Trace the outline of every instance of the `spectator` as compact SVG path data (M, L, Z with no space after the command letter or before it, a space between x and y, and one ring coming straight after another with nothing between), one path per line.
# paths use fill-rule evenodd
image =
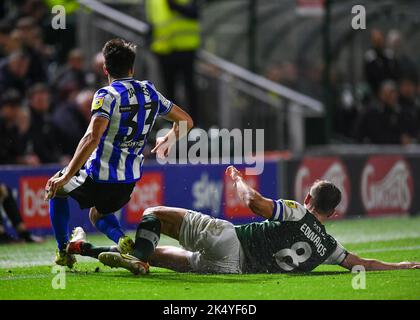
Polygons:
M104 86L108 85L108 80L103 70L104 60L104 58L102 52L98 52L94 57L92 63L90 72L86 75L86 81L87 85L93 88L100 88Z
M22 219L15 200L13 197L11 189L4 184L0 182L0 204L3 208L13 227L16 231L19 240L22 240L26 242L32 242L39 243L43 241L43 239L30 233L27 229ZM7 233L5 228L4 223L0 215L0 244L5 243L13 242L16 240Z
M420 105L417 99L416 90L416 84L413 80L409 79L402 79L399 84L399 104L401 107L402 112L410 133L414 137L419 137L420 129L420 121L419 123L420 115Z
M189 113L195 122L199 122L197 111L197 97L196 86L194 76L194 67L196 56L196 51L200 45L199 21L198 23L199 13L198 0L188 0L184 1L168 0L146 0L146 14L148 22L152 25L152 38L151 49L157 56L160 66L166 90L165 96L172 100L176 100L176 87L179 82L177 77L181 77L183 86L185 91L186 103L189 109Z
M27 75L31 80L31 83L43 82L47 82L47 57L49 54L48 49L44 46L40 37L40 29L31 17L23 17L18 20L15 31L13 33L15 38L19 39L25 51L30 59Z
M30 111L26 108L20 108L18 115L17 126L23 142L24 148L24 156L20 163L32 166L36 166L40 165L40 160L36 154L34 154L33 146L29 135L30 135L29 128L30 130Z
M64 143L63 153L67 156L72 156L74 151L76 148L78 143L83 136L90 121L91 110L91 106L94 94L93 90L83 90L76 96L75 103L67 102L63 103L60 107L57 108L53 115L53 121L56 127L60 130ZM72 126L68 126L70 122Z
M0 112L0 164L17 164L24 155L24 144L17 125L18 115L21 104L19 93L15 90L10 89L2 94L2 98Z
M418 72L417 67L413 60L404 51L402 45L402 37L400 32L396 30L391 30L387 36L387 55L397 62L399 70L399 74L400 78L412 79L414 82L418 82Z
M401 108L398 103L398 94L396 84L392 81L386 81L380 86L379 95L379 103L375 106L369 109L362 114L358 124L357 135L361 142L377 144L408 144L412 142L414 138L410 132L409 127L411 126L406 123L407 120L402 112Z
M43 0L26 0L24 4L22 5L20 10L22 15L26 17L30 17L34 20L35 24L39 26L51 28L51 23L47 6L43 3Z
M377 96L380 85L383 81L392 79L393 80L398 80L399 76L399 69L397 61L385 50L385 40L383 32L377 29L373 29L371 33L371 42L372 48L368 50L365 54L364 69L365 77L373 93Z
M39 158L42 163L48 163L59 162L60 158L60 153L63 143L58 130L53 124L50 118L49 112L50 104L50 93L48 87L44 84L39 83L34 85L29 91L28 98L30 112L31 124L29 132L30 141L33 147L33 151Z
M20 49L20 43L17 39L13 39L10 35L10 27L5 23L1 21L0 24L0 59L6 58L10 53L19 49Z
M10 89L14 89L18 90L23 97L28 84L26 77L28 69L30 62L30 58L26 54L21 51L15 51L7 57L7 58L0 62L0 91L4 92L5 90Z
M419 101L417 101L417 96L416 91L417 85L412 79L406 78L404 78L400 81L399 86L399 102L402 107L408 109L416 110L420 109Z
M55 81L55 86L58 92L58 97L59 101L73 100L79 91L83 89L86 85L85 78L85 74L83 68L83 56L80 49L72 49L69 54L66 64L60 72L59 70L57 77Z

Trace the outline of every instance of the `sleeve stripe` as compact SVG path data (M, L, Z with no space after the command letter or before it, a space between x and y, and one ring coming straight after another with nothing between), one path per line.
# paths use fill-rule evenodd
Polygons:
M164 115L168 114L171 110L173 106L173 105L172 101L168 109L161 113L160 114L161 116Z
M92 117L97 116L103 117L109 119L110 119L110 115L106 112L102 111L96 111L98 112L93 112L92 115Z
M282 201L277 201L273 200L274 204L273 212L271 220L278 220L280 215L282 219L283 211L283 206L281 202Z
M340 265L341 265L348 255L350 253L347 250L343 249L343 251L341 253L337 258L337 264Z
M279 221L283 221L284 219L283 214L284 208L283 203L282 201L278 201L280 202L280 214Z

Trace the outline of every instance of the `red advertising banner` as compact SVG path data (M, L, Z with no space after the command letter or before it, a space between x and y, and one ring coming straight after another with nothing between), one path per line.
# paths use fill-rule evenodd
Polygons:
M348 209L351 195L351 191L349 178L346 167L339 157L306 157L301 163L296 173L294 185L294 191L295 199L302 204L313 183L317 180L326 180L330 181L336 185L342 193L342 198L341 202L337 208L338 215L345 215Z
M225 214L229 219L254 217L255 215L242 201L238 196L231 179L226 176L224 178L224 208ZM245 175L245 170L240 170L244 178L248 185L257 190L259 190L259 176L255 175Z
M161 205L164 203L163 196L163 172L145 172L140 181L136 185L131 196L131 200L129 202L126 207L127 213L127 222L132 223L139 223L143 213L146 208Z
M20 211L22 215L22 218L28 228L50 228L50 223L48 202L44 200L44 194L45 186L50 176L31 176L33 177L22 176L19 180Z
M319 17L324 15L325 13L325 0L296 0L296 12L299 16L308 17Z
M414 196L414 191L413 180L410 165L402 156L372 156L367 161L362 172L360 184L361 184L361 196L363 205L368 215L373 216L387 214L404 214L409 212Z

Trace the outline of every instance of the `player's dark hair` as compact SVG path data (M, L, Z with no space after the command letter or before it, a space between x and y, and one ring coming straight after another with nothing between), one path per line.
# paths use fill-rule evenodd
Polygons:
M113 39L106 42L102 50L103 55L105 60L105 66L111 77L116 79L121 78L127 77L134 64L136 53L136 47L133 43L117 38L118 39Z
M340 202L341 200L341 191L331 182L324 180L318 180L311 186L310 192L312 204L317 211L323 214L330 215Z

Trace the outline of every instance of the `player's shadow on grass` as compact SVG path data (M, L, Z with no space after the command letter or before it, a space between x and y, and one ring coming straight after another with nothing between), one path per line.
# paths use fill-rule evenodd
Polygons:
M158 273L152 273L148 275L140 276L134 276L129 273L114 273L116 274L107 273L107 276L110 276L118 278L131 279L137 279L140 281L155 282L161 283L162 280L166 281L188 283L203 283L201 284L216 283L261 283L261 281L274 280L276 278L268 279L266 274L262 275L263 274L252 275L252 277L248 277L245 275L231 274L222 274L218 275L210 274L179 273L169 272L160 272ZM277 274L272 276L278 276Z
M147 275L139 276L135 276L129 272L122 269L116 269L112 270L107 268L97 267L94 272L80 272L85 273L91 276L106 277L111 276L115 278L135 279L153 282L156 281L160 282L161 280L177 282L202 283L218 283L222 282L227 283L261 283L261 281L273 281L288 277L301 277L332 276L337 275L350 274L349 271L342 270L338 271L315 271L303 273L284 273L272 274L268 273L250 274L208 274L186 273L179 273L162 268L158 268Z
M349 271L332 271L316 272L300 273L278 274L219 274L220 275L211 274L176 273L169 271L153 273L143 276L134 276L129 273L116 273L114 274L106 273L113 277L128 279L128 278L141 280L142 281L152 282L156 281L160 283L162 280L169 281L187 283L260 283L263 281L273 281L280 280L284 277L321 276L329 276L334 275L349 274Z
M320 272L315 272L297 273L289 273L286 275L291 276L326 276L335 275L346 274L350 274L350 272L348 271L318 271Z

